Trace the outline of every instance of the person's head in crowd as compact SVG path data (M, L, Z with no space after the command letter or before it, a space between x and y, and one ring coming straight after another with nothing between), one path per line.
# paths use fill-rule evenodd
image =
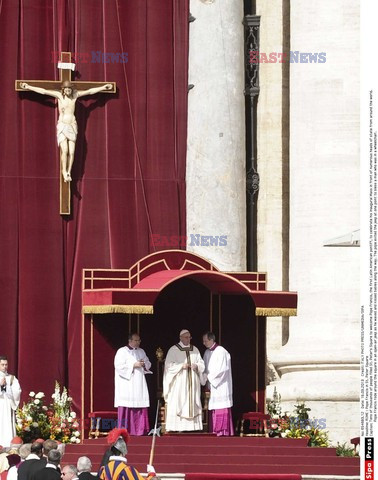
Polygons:
M43 442L43 454L46 456L48 456L48 454L51 450L56 449L57 449L58 445L58 444L55 440L49 439L48 439Z
M61 458L61 454L57 449L53 449L49 451L47 458L48 463L55 465L56 467L59 465Z
M62 480L70 480L74 479L78 477L78 473L77 468L73 465L65 465L62 471L61 477L62 475Z
M127 444L129 441L129 432L125 429L115 428L110 431L107 437L107 443L112 446L110 449L113 455L117 455L125 456L128 450L127 448Z
M63 457L65 453L65 446L67 446L63 443L58 442L57 450L61 453L61 457Z
M39 442L33 442L31 446L31 454L34 454L41 458L43 455L43 445Z
M25 460L31 452L31 448L32 444L30 443L26 443L22 445L21 446L19 450L19 454L22 460Z
M21 460L21 459L20 455L16 454L10 454L12 455L8 455L7 460L8 460L9 468L14 467L12 466L17 466L20 464Z
M84 472L90 472L92 468L92 464L90 459L88 457L84 456L81 457L80 456L77 462L77 469L79 473Z
M18 451L21 446L23 443L22 439L20 437L16 436L11 440L10 447L12 449Z

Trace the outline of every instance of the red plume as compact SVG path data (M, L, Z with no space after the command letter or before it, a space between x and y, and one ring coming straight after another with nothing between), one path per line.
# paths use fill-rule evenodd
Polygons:
M128 429L115 428L114 429L110 431L107 437L107 443L111 445L113 445L117 441L119 437L122 437L127 445L129 442L129 434L127 430Z

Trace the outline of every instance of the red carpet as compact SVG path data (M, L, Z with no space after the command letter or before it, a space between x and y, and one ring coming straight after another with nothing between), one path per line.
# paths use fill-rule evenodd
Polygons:
M214 478L206 475L217 474L216 479L223 478L223 475L237 474L241 478L258 480L260 474L264 476L264 480L268 479L267 474L271 474L276 480L277 474L298 475L359 475L359 458L336 457L336 448L311 448L306 446L306 440L302 439L269 438L259 437L225 437L177 435L157 437L155 455L153 463L157 473L185 473L189 480L188 474L205 474L207 479ZM84 455L90 457L96 471L107 447L105 438L96 440L84 440L84 444L76 445L67 445L66 453L63 459L63 464L76 463L78 457ZM128 462L136 467L140 472L145 472L149 457L151 442L151 437L132 437L129 445ZM201 480L196 476L191 480ZM295 480L291 475L290 480Z
M301 475L291 474L293 475L285 474L279 474L275 475L267 474L237 474L237 478L241 480L301 480ZM185 480L235 480L235 474L229 474L211 473L207 474L201 473L198 474L194 473L187 473L185 476Z

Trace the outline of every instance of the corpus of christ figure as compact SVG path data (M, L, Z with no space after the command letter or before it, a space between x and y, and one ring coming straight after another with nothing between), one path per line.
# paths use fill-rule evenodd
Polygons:
M65 182L69 182L72 180L71 171L74 159L75 148L78 129L75 114L74 116L76 100L83 96L95 94L104 90L112 90L114 86L110 83L99 87L81 91L73 89L70 81L63 81L61 92L54 90L48 90L43 88L32 86L25 82L19 83L22 89L32 91L44 95L52 96L58 100L58 104L59 116L57 124L57 141L60 152L60 157L62 173Z
M70 193L71 171L73 163L78 129L74 113L77 99L85 95L92 95L99 92L110 93L116 93L116 86L115 82L91 82L71 80L71 71L75 71L75 64L71 62L71 52L61 52L58 66L60 73L60 80L16 80L15 87L16 91L32 91L40 94L52 96L58 100L59 117L57 125L57 138L60 155L61 172L60 177L60 215L70 215Z

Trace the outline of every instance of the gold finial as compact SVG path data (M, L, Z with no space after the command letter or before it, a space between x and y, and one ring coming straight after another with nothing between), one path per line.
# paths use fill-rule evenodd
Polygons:
M155 353L156 353L157 360L160 362L162 362L164 357L164 352L161 347L158 347Z

